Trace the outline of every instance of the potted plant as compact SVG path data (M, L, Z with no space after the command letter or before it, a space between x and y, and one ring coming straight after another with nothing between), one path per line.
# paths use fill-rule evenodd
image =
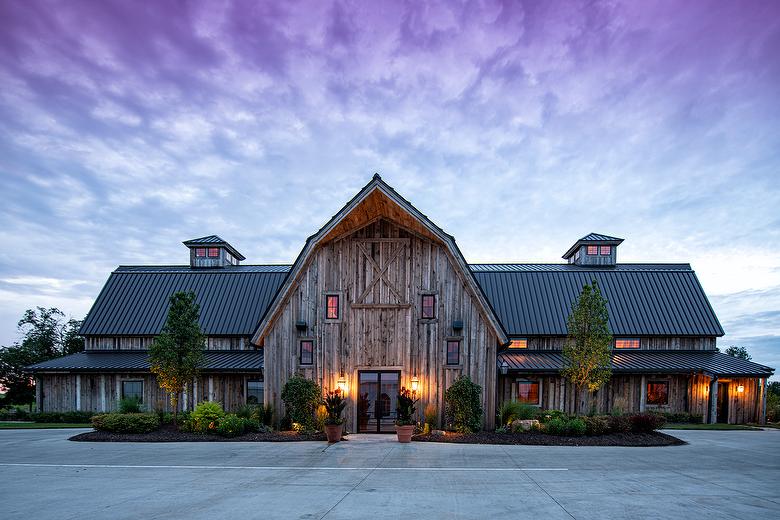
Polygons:
M402 387L397 397L396 420L396 430L399 443L409 443L414 430L414 426L413 416L416 410L415 404L419 400L415 398L415 393L403 387Z
M325 427L327 439L329 443L337 442L341 440L344 420L342 414L346 406L346 399L344 398L340 389L336 389L327 393L324 400L324 404L326 412Z

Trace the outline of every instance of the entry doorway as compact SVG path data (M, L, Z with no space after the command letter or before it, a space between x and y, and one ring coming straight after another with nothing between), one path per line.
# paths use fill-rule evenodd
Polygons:
M358 371L358 394L357 405L358 433L393 433L395 429L397 398L400 387L400 371Z
M729 392L730 386L728 382L719 382L718 385L717 412L717 423L728 423L729 411Z

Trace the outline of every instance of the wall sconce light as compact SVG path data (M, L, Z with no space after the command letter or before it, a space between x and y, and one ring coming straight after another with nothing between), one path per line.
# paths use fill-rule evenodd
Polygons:
M744 386L742 385L738 385L737 388L737 392L739 393L743 393L744 391Z
M509 365L508 364L506 361L507 360L502 360L500 367L500 370L502 375L506 375L508 372Z
M307 324L308 323L304 320L297 320L295 324L297 330L300 331L306 331L308 327Z
M340 390L342 394L346 395L348 387L346 378L342 373L337 382L337 386L339 390Z
M419 385L419 381L417 377L415 376L411 378L411 389L413 392L417 392L418 390Z

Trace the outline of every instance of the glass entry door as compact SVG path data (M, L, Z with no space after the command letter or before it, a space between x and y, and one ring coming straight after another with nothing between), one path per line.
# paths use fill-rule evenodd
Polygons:
M391 433L395 432L397 397L400 387L400 371L359 371L358 376L359 390L357 403L358 433Z

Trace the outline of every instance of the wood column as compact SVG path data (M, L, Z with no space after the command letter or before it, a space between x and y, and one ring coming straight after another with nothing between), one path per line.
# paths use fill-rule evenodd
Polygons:
M717 376L713 376L710 383L709 402L709 418L708 422L711 424L717 423L718 405L718 380Z
M40 377L35 377L35 392L36 412L43 412L43 396L42 381Z
M75 384L75 411L81 411L81 375L76 373L75 379L76 377Z
M641 413L645 412L646 407L647 393L647 380L645 375L642 375L640 385L641 385L640 390L640 399L639 410Z
M768 381L766 377L760 380L760 411L758 420L759 424L764 425L766 424L766 411L767 403Z
M105 375L100 375L100 411L105 413L106 409L106 379Z

